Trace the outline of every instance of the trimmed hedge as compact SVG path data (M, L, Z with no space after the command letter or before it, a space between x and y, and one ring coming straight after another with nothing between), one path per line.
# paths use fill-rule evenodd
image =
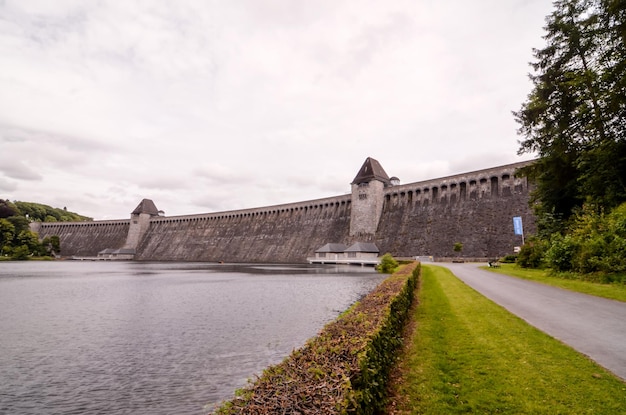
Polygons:
M214 413L222 415L250 414L375 414L385 407L388 375L396 357L396 351L402 342L401 333L408 314L421 269L417 261L402 267L347 312L322 330L318 336L310 340L300 349L296 350L281 363L270 367L251 385L239 391L237 397L222 404Z

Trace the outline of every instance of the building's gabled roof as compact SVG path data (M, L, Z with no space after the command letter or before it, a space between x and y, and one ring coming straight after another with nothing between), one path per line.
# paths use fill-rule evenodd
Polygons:
M347 246L345 244L337 243L328 243L326 244L315 251L317 253L343 253L346 249Z
M375 253L379 253L379 248L373 243L357 242L355 243L345 250L345 252L356 252Z
M155 205L153 201L149 199L143 199L140 203L131 214L136 215L144 213L150 214L152 216L158 216L159 212Z
M135 249L129 248L119 248L121 249L117 249L112 253L117 254L133 254L133 256L136 252Z
M351 184L356 184L367 183L373 180L378 180L382 182L386 185L390 185L390 180L387 174L382 167L378 161L368 156L364 163Z

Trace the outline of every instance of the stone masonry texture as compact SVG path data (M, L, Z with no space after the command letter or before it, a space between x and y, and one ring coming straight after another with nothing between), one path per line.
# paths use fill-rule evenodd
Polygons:
M370 195L383 205L379 219L367 213L361 220L372 220L371 224L359 223L357 234L350 229L354 194L267 207L215 213L170 217L152 217L137 244L135 260L283 263L303 263L320 247L327 243L373 242L380 248L381 254L388 252L397 257L424 255L451 257L458 254L452 251L455 242L463 243L462 255L466 257L496 257L514 252L512 247L521 245L521 236L514 235L512 217L521 215L526 235L535 233L535 222L529 203L529 186L525 179L514 177L516 169L527 163L509 165L421 182L387 187ZM53 235L60 237L63 256L96 256L99 251L107 248L120 249L126 244L131 220L67 223L42 223L38 228L40 238Z

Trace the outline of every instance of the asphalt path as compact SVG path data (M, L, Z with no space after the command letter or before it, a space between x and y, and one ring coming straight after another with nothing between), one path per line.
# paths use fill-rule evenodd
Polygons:
M626 381L626 303L574 292L541 284L535 282L507 276L491 272L477 268L483 264L467 263L436 263L449 269L461 280L480 293L537 328L582 353Z

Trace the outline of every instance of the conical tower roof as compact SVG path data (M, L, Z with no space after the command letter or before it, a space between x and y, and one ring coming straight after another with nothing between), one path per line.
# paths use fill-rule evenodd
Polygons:
M382 182L386 185L390 185L390 181L389 177L382 167L378 161L368 156L358 173L354 179L351 184L356 184L367 183L373 180L378 180Z
M144 213L150 214L152 216L158 216L159 212L153 201L149 199L143 199L140 203L131 214L136 215Z

